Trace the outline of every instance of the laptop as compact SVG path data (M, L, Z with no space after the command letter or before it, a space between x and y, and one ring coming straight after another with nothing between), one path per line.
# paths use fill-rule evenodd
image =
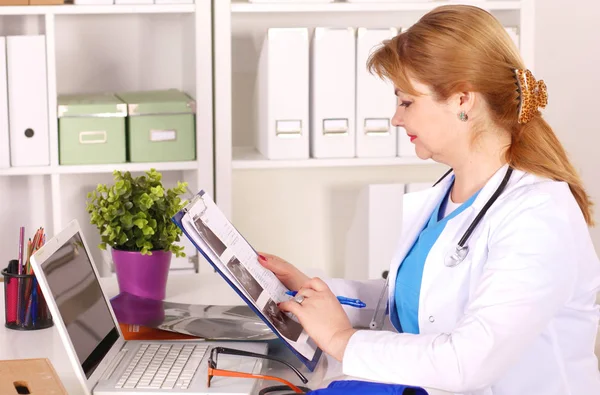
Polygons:
M109 300L100 286L97 269L78 223L75 219L33 255L31 261L38 281L75 372L87 394L152 394L157 393L180 394L229 394L234 395L251 394L259 383L254 379L213 376L209 389L207 385L208 358L212 347L225 346L263 354L267 354L267 344L258 342L231 342L194 340L156 341L125 341ZM249 373L259 374L262 368L262 359L227 355L219 355L218 368Z

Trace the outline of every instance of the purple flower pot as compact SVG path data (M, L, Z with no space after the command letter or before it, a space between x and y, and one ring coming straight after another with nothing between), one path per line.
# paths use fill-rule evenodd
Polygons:
M162 301L165 297L167 280L172 254L171 252L160 251L152 251L152 255L143 255L139 252L125 251L112 249L112 256L114 263L120 292L126 292L138 296Z

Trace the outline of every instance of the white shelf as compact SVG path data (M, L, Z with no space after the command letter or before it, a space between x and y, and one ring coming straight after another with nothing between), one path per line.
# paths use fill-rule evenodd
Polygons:
M286 160L269 160L252 148L242 147L233 147L233 160L232 165L233 169L261 169L306 168L344 167L387 166L410 165L434 165L438 163L431 160L422 160L417 157L370 158L351 158L329 159L316 159Z
M298 3L259 3L237 2L231 4L231 13L291 13L314 12L383 12L406 11L428 11L445 4L456 4L456 2L448 1L412 2L348 3L301 3L299 0ZM474 1L471 3L487 10L521 10L521 1L501 0L499 1Z
M149 4L147 5L66 5L44 6L4 6L0 7L0 15L39 15L52 14L56 15L87 14L142 14L181 13L193 13L195 10L195 4Z
M76 165L68 166L64 165L58 167L56 173L65 174L78 174L101 173L111 173L116 170L135 172L143 172L153 168L159 171L198 170L198 162L194 161L187 161L185 162L167 162L145 163L132 163L97 165Z
M143 172L153 168L161 172L170 171L197 170L199 166L197 161L184 161L182 162L170 162L138 163L109 164L89 165L63 165L56 167L49 166L29 167L22 167L0 168L0 176L46 175L55 174L94 174L111 173L116 170L135 172Z
M4 168L0 168L0 176L11 176L32 175L47 175L52 173L52 168L49 166L39 166L37 167L18 167Z

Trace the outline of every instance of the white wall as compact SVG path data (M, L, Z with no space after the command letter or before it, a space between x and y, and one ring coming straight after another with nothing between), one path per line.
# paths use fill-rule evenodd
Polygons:
M600 156L598 152L600 145L600 127L597 120L598 102L597 93L600 89L600 76L597 70L600 63L600 46L598 42L597 24L600 17L600 3L595 0L579 0L567 3L563 0L536 0L536 34L535 75L537 79L543 79L548 86L549 104L544 115L568 151L573 163L580 172L588 192L595 204L595 213L594 218L597 226L590 230L597 252L600 252L600 178L597 174L600 170ZM600 331L599 333L596 348L600 367ZM600 293L597 300L600 304Z
M598 68L600 61L600 47L598 40L597 24L600 17L600 2L593 0L579 0L572 2L561 0L536 0L536 29L535 78L544 80L548 87L549 103L544 112L544 116L552 126L569 153L573 163L580 172L588 192L595 203L595 219L597 226L591 230L596 250L600 252L600 156L598 152L600 145L600 125L597 118L599 101L600 79Z

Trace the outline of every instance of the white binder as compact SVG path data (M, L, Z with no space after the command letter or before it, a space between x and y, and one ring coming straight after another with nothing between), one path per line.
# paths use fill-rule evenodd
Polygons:
M0 168L6 168L10 167L9 133L8 116L8 98L7 85L6 54L6 41L5 37L0 37Z
M248 0L249 3L267 3L271 4L282 3L298 3L298 0ZM307 3L330 3L334 1L335 0L302 0L302 2Z
M397 33L397 29L393 28L383 29L373 29L359 28L357 32L356 67L356 157L395 157L397 153L397 129L391 125L391 118L395 110L396 101L393 84L370 73L366 68L366 64L370 55L384 40L394 37Z
M307 28L270 28L267 32L259 58L259 68L256 89L257 127L259 152L268 159L309 159L309 40Z
M154 2L154 0L114 0L114 4L117 5L134 5L153 4Z
M394 255L396 246L401 235L403 200L405 185L401 184L371 184L361 189L358 195L356 207L351 226L347 232L345 255L345 260L346 265L344 277L351 280L380 279L389 268Z
M154 4L194 4L194 0L154 0Z
M509 27L505 27L505 29L513 41L517 48L518 49L520 49L520 39L518 29L517 27L511 27L513 26Z
M356 41L354 28L327 28L317 27L314 32L311 55L311 121L310 140L311 156L315 158L350 158L355 156L355 53Z
M409 193L421 191L431 188L433 186L434 182L419 182L415 183L410 183L406 184L406 186L405 193Z
M73 0L73 4L78 5L111 5L115 4L113 0Z
M424 3L436 1L437 0L345 0L346 2L351 3ZM486 1L484 0L470 0L473 1Z
M6 38L7 48L8 101L9 109L10 147L11 166L44 166L50 164L49 153L49 135L47 79L45 44L45 37L41 35L34 36L10 36Z
M397 157L416 157L416 153L414 144L410 140L405 129L402 127L397 127L397 134L398 138L397 140L398 144L397 151Z

